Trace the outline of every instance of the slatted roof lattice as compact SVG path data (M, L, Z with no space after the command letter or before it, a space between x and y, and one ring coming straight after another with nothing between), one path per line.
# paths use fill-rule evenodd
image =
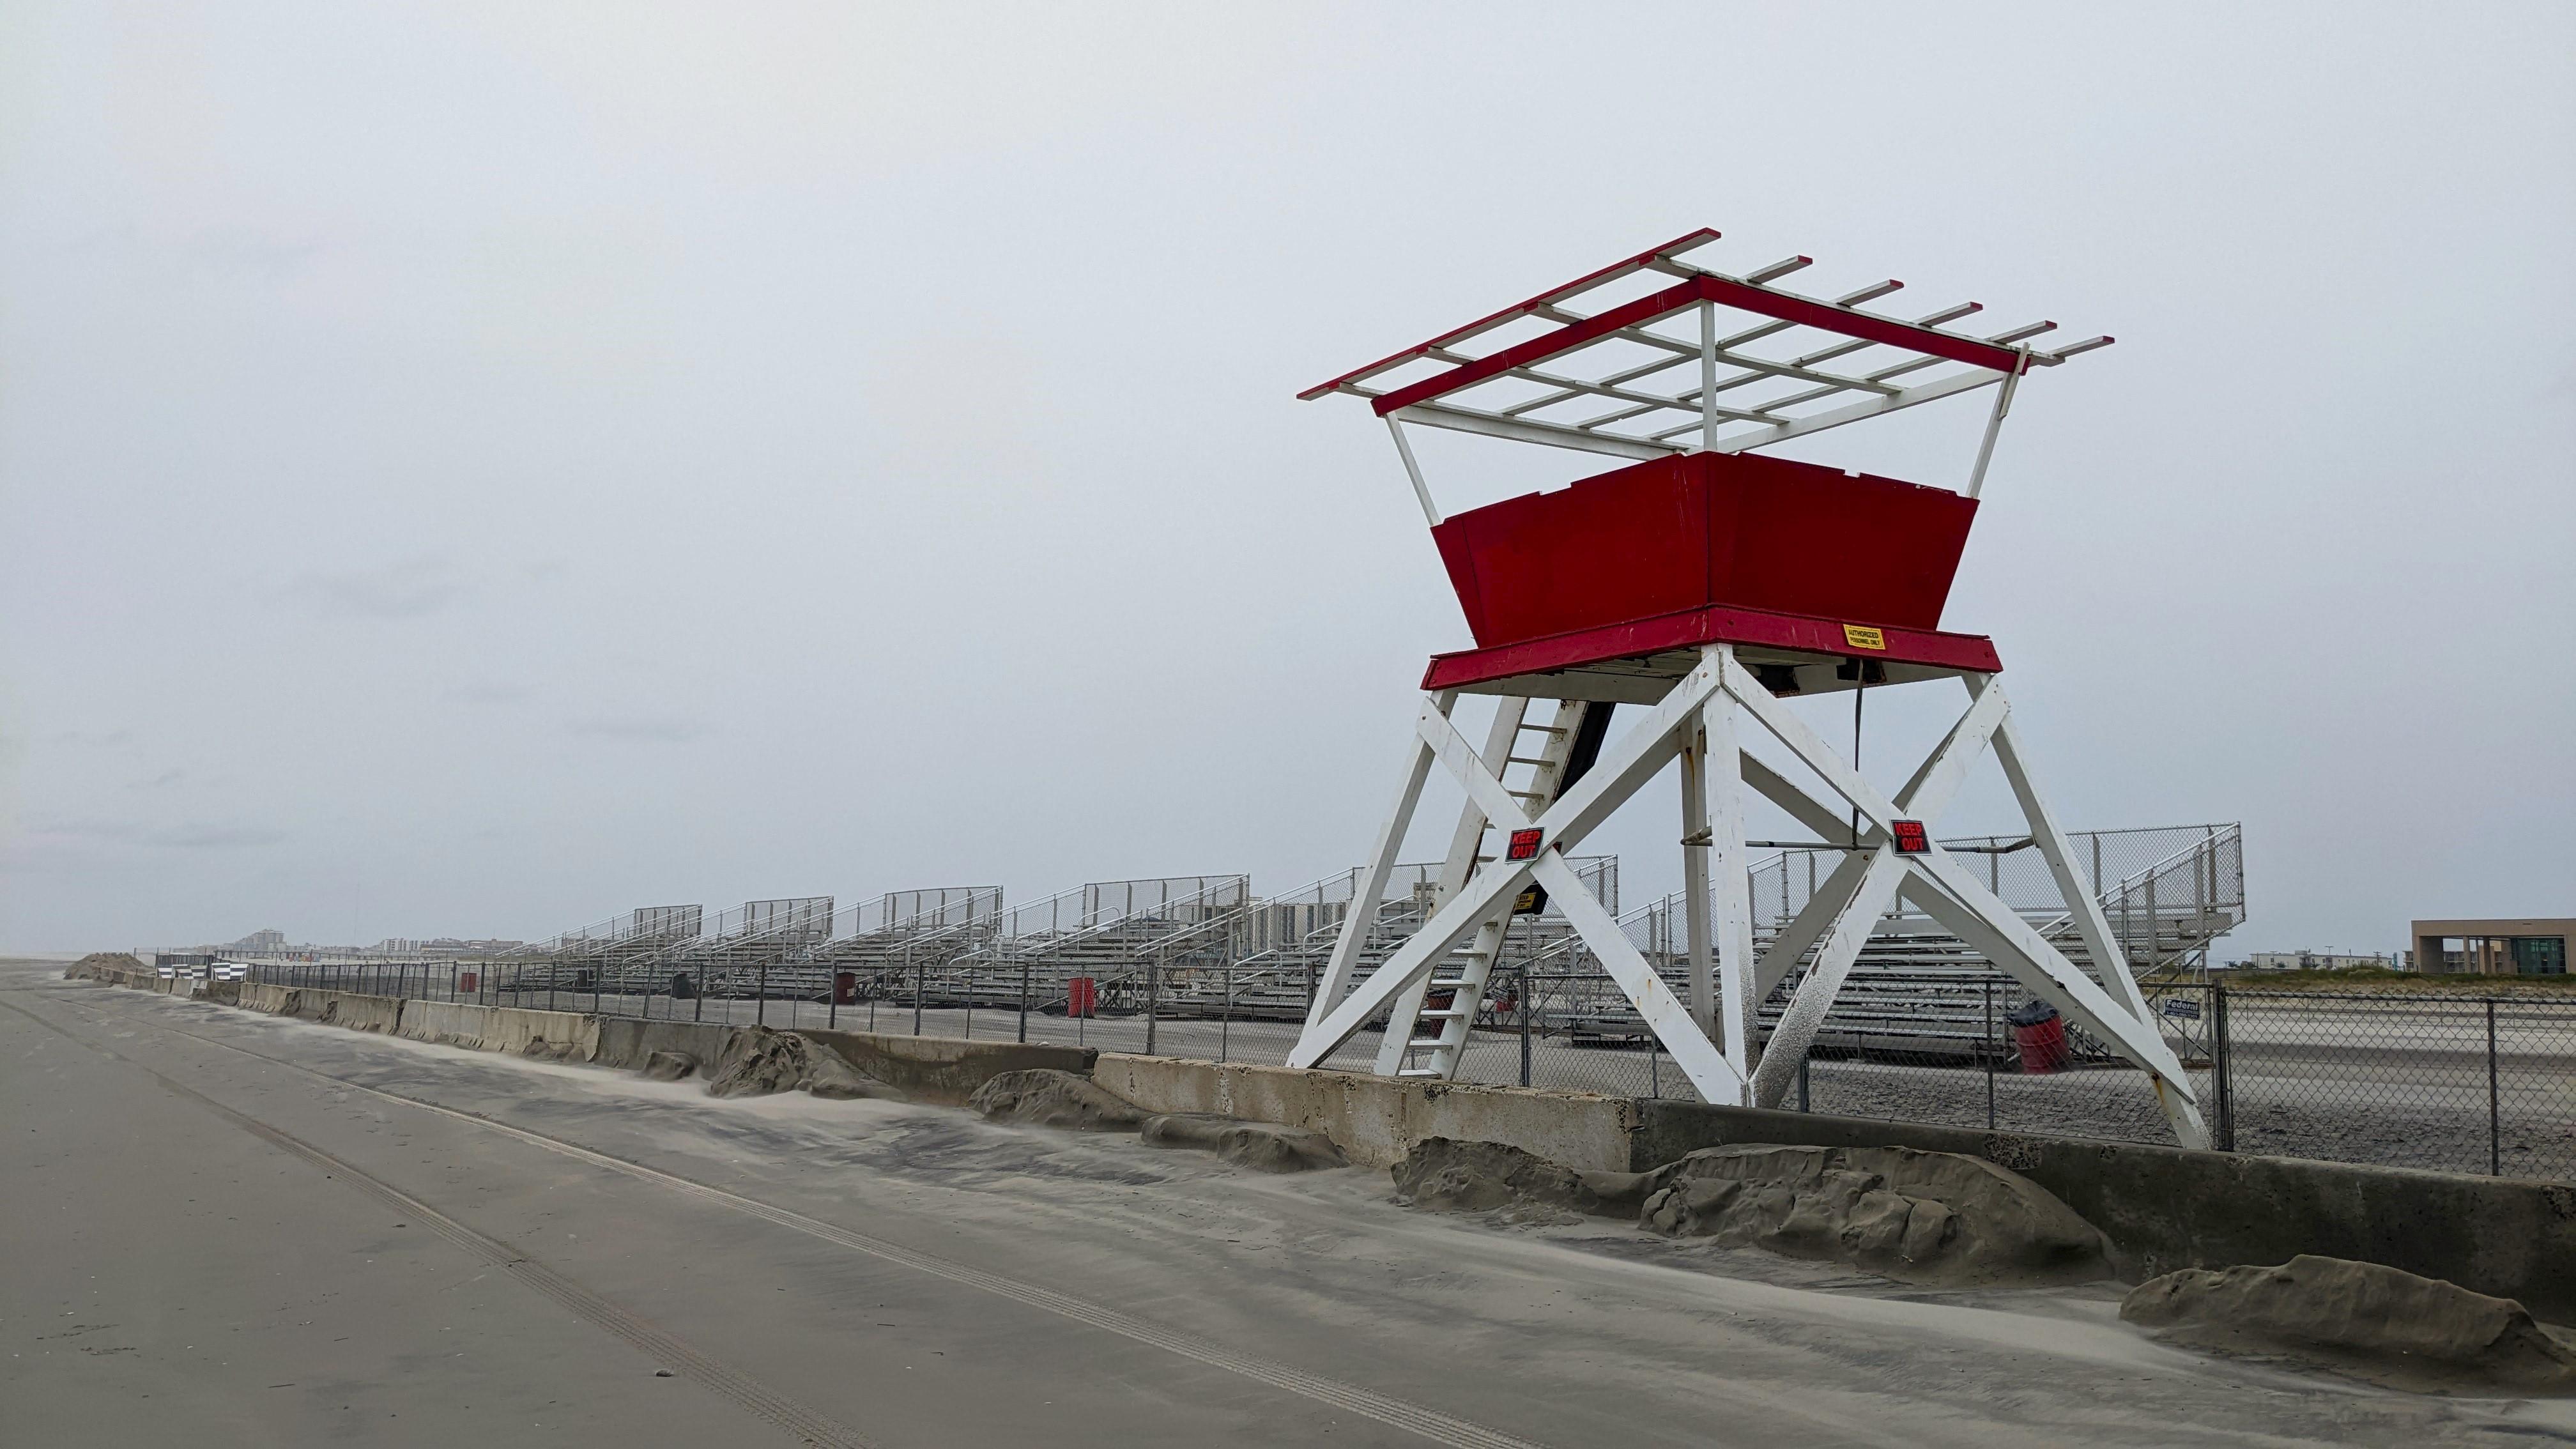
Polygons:
M1902 282L1883 280L1833 297L1811 297L1774 284L1813 262L1798 255L1734 276L1683 259L1720 239L1718 231L1701 229L1299 393L1304 400L1340 393L1361 397L1386 419L1640 459L1696 450L1742 452L1991 385L2004 384L1993 422L1998 425L2020 376L2113 342L2104 335L2045 350L2032 344L2058 325L2044 319L1983 334L1951 326L1983 310L1967 301L1906 318L1867 307L1901 290ZM1970 492L1982 477L1993 425Z

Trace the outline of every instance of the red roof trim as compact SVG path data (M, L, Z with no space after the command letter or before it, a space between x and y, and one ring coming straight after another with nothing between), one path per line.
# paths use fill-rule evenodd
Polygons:
M2001 372L2011 372L2018 364L2019 355L2014 349L1897 320L1861 313L1854 309L1797 297L1713 275L1695 279L1702 296L1716 303L1828 331Z
M1687 308L1700 300L1694 285L1686 283L1610 309L1579 322L1564 325L1553 332L1509 347L1373 399L1371 406L1381 416L1566 351L1625 328L1642 325Z

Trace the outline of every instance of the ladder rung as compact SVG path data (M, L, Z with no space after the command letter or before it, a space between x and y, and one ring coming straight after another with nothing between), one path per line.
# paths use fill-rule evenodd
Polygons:
M1401 1068L1396 1075L1400 1078L1440 1078L1445 1074L1436 1068Z
M1457 1019L1471 1016L1471 1012L1455 1008L1444 1008L1442 1009L1426 1009L1416 1013L1419 1018L1443 1020Z
M1545 765L1551 763L1546 757L1524 757L1513 755L1507 755L1505 764Z
M1517 799L1543 799L1548 797L1546 792L1528 791L1507 791L1506 793Z
M1556 735L1563 735L1567 733L1567 728L1563 726L1534 724L1525 721L1516 726L1520 731Z

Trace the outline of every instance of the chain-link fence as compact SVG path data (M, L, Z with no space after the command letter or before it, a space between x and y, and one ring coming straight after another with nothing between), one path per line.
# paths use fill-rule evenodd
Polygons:
M2216 1034L2234 1148L2243 1151L2527 1177L2576 1178L2576 1000L2563 993L2328 993L2234 987L2209 988L2220 1010Z
M2197 1089L2218 1146L2238 1151L2529 1177L2576 1178L2576 996L2391 992L2339 994L2181 983L2146 985L2150 1008ZM1314 972L1190 960L1182 932L1170 954L1111 966L1019 959L959 960L925 946L908 962L828 974L702 966L657 982L506 962L256 966L254 979L353 992L657 1018L1090 1046L1111 1051L1269 1064L1284 1061L1305 1020ZM2125 1141L2170 1142L2171 1135L2146 1076L2005 980L1945 988L1936 1008L1892 1002L1830 1017L1786 1106L1822 1113ZM1459 1080L1694 1101L1697 1094L1613 983L1597 972L1512 969L1492 979L1461 1057ZM1356 1034L1325 1065L1364 1072L1378 1066L1383 1026Z

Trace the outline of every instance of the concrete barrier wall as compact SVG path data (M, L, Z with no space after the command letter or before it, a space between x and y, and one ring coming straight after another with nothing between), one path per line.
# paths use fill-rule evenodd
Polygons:
M990 1078L1011 1070L1052 1069L1078 1073L1091 1071L1100 1053L1091 1048L818 1030L797 1033L836 1052L862 1073L900 1089L919 1101L962 1103Z
M536 1041L554 1045L573 1044L578 1060L589 1061L596 1057L599 1043L599 1019L584 1014L513 1008L486 1008L492 1013L483 1042L484 1049L517 1053Z
M245 1009L280 1015L293 1014L295 989L270 983L246 982L241 984L238 1004Z
M704 1068L713 1068L734 1028L726 1024L610 1017L598 1018L598 1047L592 1060L600 1065L624 1069L641 1069L654 1052L673 1052L689 1056Z
M405 1003L398 1030L400 1035L414 1040L480 1049L484 1046L494 1008L464 1003L413 1001Z
M1629 1164L1640 1169L1672 1160L1695 1148L1737 1142L1853 1146L1903 1146L1983 1157L2038 1182L2106 1232L2131 1276L2147 1277L2182 1268L2281 1263L2302 1252L2381 1263L2517 1300L2545 1319L2576 1321L2576 1185L1977 1130L1665 1101L1644 1102Z
M356 1030L392 1033L399 1028L402 1002L399 998L307 989L297 992L292 1014L301 1018Z
M1627 1170L1638 1124L1637 1103L1616 1097L1385 1078L1364 1074L1102 1053L1092 1075L1098 1084L1150 1111L1210 1113L1321 1131L1357 1163L1384 1167L1400 1159L1416 1142L1432 1137L1502 1142L1584 1170Z

